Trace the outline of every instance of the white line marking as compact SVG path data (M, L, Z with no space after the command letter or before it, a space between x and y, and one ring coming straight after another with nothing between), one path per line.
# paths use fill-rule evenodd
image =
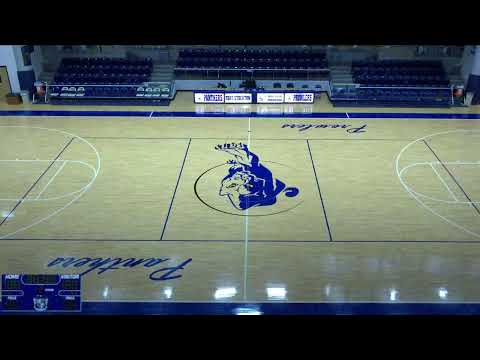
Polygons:
M7 159L3 160L3 158L0 162L51 162L53 161L52 160L34 159ZM54 160L53 162L67 162L72 160Z
M410 146L427 138L439 135L461 132L479 132L480 130L451 130L449 131L441 132L429 135L423 137L413 141L406 145L399 153L397 157L395 166L397 175L400 182L404 187L405 189L420 205L433 214L437 216L449 224L464 231L469 234L475 237L480 237L480 234L473 232L466 228L443 216L428 206L418 198L415 194L405 183L402 177L402 174L404 170L412 166L408 166L400 170L399 162L402 155Z
M2 214L2 216L0 217L5 218L11 218L15 216L14 213L10 213L9 211L3 211Z
M4 126L0 126L0 127L19 128L37 129L49 131L62 133L81 141L88 145L94 152L96 156L97 162L97 166L95 170L95 175L90 183L84 188L82 192L64 206L58 209L49 215L45 217L40 219L33 223L8 234L0 236L0 240L6 238L28 229L36 225L53 217L68 207L72 204L84 194L91 186L100 172L101 164L101 159L99 154L96 148L89 142L83 138L68 132L60 130L39 127L21 126L9 126L11 125Z
M66 162L63 162L59 169L57 171L49 181L43 189L38 195L36 198L37 201L40 197L46 190L50 184L51 184L58 174L59 174L66 164Z
M452 191L451 190L448 185L440 175L435 168L431 162L430 165L433 171L434 171L438 178L442 183L453 198L457 203L459 201Z
M349 115L347 114L349 113L345 113L348 119L350 119Z
M97 174L98 176L98 171L91 165L82 161L72 160L58 160L55 162L76 163L81 164L87 167L92 170L93 174L92 178L88 184L81 188L77 190L60 196L40 199L35 199L31 198L31 199L25 198L27 199L13 198L0 198L0 201L18 201L22 200L22 202L46 201L56 200L72 196L84 190L89 187L95 181ZM49 162L49 160L25 160L29 162ZM8 162L25 161L23 160L0 160L0 162Z
M431 197L421 193L419 193L414 190L409 186L405 184L409 191L410 192L415 194L421 197L437 202L441 202L449 204L467 204L471 205L474 203L480 203L480 201L475 202L465 201L453 201L436 198ZM424 162L414 163L404 167L400 172L400 176L403 178L406 171L414 167L419 166L423 166L428 165L430 166L435 165L439 165L443 164L437 161L435 162ZM454 161L456 162L442 162L446 165L450 164L461 165L478 165L477 162Z
M247 282L248 270L247 272L248 264L248 225L249 219L248 196L247 199L247 206L245 220L245 233L244 256L244 286L243 291L244 299L246 302L247 298ZM247 146L250 151L251 139L251 119L249 116L248 121L248 131Z
M420 117L410 118L391 118L387 117L363 118L359 117L357 118L350 118L351 120L358 121L371 121L380 120L397 121L395 120L404 121L413 121L415 122L427 120L430 121L480 121L480 119L473 119L451 118L424 118ZM179 117L163 117L169 119L195 119L201 121L205 119L205 117L191 116ZM314 117L310 118L311 120L338 119L345 119L339 115L343 114L340 112L338 117L333 116L331 117ZM256 116L255 119L278 121L285 118L275 117L276 118L267 117ZM299 114L300 115L303 113L290 113L290 118L298 119L291 115ZM300 119L304 119L304 117L297 117ZM209 113L201 113L204 115ZM216 114L213 111L212 114ZM238 118L243 118L239 116Z
M278 300L272 300L265 298L266 299L257 300L249 302L249 304L255 304L270 303L274 304L307 303L318 304L319 302L324 303L338 304L339 300L287 300L280 301ZM176 303L190 303L194 304L198 303L215 304L219 301L201 300L194 301L192 300L152 300L146 299L140 301L143 303L169 303L167 304ZM397 301L393 302L390 300L374 300L375 304L408 304L412 303L419 304L432 304L432 301ZM82 303L116 303L120 302L133 303L138 303L138 300L112 300L101 301L95 300L83 300ZM356 304L361 303L371 304L373 300L349 300L345 299L340 301L340 303ZM447 300L433 302L433 304L443 304L452 303L459 304L458 300ZM240 300L229 300L228 303L244 304L244 301ZM462 301L461 304L474 304L478 305L478 301Z
M155 111L152 111L149 116L149 118L151 118L154 112Z

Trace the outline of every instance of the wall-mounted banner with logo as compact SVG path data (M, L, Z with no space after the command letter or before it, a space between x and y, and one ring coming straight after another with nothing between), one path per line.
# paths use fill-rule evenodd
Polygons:
M203 93L205 92L195 92L194 95L194 102L197 103L224 103L224 100L225 94L221 92Z
M314 103L314 93L300 92L258 92L254 93L246 92L239 92L217 91L219 90L208 92L204 91L194 92L194 102L198 104L220 104L224 103L229 104L250 104L254 103L263 104L281 104L286 103L290 104L299 103Z
M313 103L314 101L314 93L285 93L285 97L284 99L285 103Z
M261 104L282 103L284 102L284 93L258 93L257 96L257 103Z
M243 104L248 104L253 102L253 97L251 93L225 93L225 103L234 104L240 104L245 103Z

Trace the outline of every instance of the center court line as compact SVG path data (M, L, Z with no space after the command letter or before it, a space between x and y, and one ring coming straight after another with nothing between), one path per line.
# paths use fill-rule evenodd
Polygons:
M475 204L470 198L463 188L456 179L446 166L440 159L434 151L430 146L425 139L422 140L424 143L437 159L450 176L457 185L468 200L469 201L471 206L475 209L478 214L480 215L480 211Z
M247 207L245 219L245 232L244 255L244 286L243 290L244 300L245 302L247 299L247 280L248 270L247 272L248 264L248 231L249 209L249 199L247 196ZM248 131L247 146L250 152L251 138L251 119L249 116L248 121Z
M191 142L191 138L190 137L185 154L180 171L177 181L172 198L169 208L164 225L161 235L160 240L163 240L164 232L165 232L169 217L171 211L175 196L179 183L183 170L188 153Z
M5 216L1 223L0 221L0 226L4 224L5 222L24 200L28 195L31 191L41 179L44 176L63 153L67 148L73 141L76 138L72 137L70 140L63 148L44 171L37 179L22 197L16 204L14 207L6 217Z

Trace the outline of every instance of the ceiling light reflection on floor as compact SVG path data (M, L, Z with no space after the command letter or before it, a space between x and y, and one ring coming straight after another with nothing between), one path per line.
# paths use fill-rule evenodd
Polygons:
M267 290L267 295L269 299L276 300L282 300L286 298L287 291L285 287L268 287Z
M441 299L446 299L448 295L448 290L444 288L441 288L438 290L438 294Z
M166 299L170 299L172 297L173 291L172 287L166 287L165 289L164 287L163 294L164 294Z
M234 310L234 314L239 315L262 315L263 313L257 309L255 308L237 308Z
M216 290L214 295L215 299L222 299L234 297L237 293L236 288L234 287L221 287Z

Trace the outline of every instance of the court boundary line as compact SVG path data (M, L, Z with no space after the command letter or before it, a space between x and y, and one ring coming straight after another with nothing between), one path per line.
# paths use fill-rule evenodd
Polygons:
M380 243L384 244L395 243L424 243L447 244L452 244L456 243L465 244L480 244L480 240L417 240L340 240L330 241L320 240L251 240L250 244L261 243L276 243L280 244L285 243L285 244L306 243L322 243L326 244L341 243ZM53 239L43 238L2 238L2 241L39 241L90 242L159 242L159 239L75 239L57 238ZM166 242L211 243L244 243L243 239L235 240L211 240L163 239L162 242Z
M126 111L104 110L0 110L0 116L35 116L54 117L58 116L83 117L161 117L196 118L214 117L219 118L233 118L246 117L279 119L286 118L322 118L345 119L399 119L403 120L414 119L457 120L480 120L480 114L446 113L409 113L379 112L322 112L300 113L259 113L255 111L247 113L207 112L198 113L191 111L146 111L136 110Z
M235 300L231 300L227 302L221 302L213 300L118 300L113 299L109 300L83 300L82 303L137 303L160 304L223 304L221 305L230 304L243 304L247 305L266 304L286 305L293 304L375 304L396 305L413 304L454 305L452 304L459 305L465 304L476 305L480 305L480 301L467 301L461 302L454 300L444 300L436 302L419 300L417 301L403 301L399 300L392 301L385 300L381 301L357 300L341 300L343 301L327 300L320 301L312 300L283 300L285 301L277 300L253 300L249 301Z
M163 238L169 218L169 217L173 204L176 193L180 180L188 153L191 142L191 137L190 139L187 146L179 174L177 180L177 181L169 208L167 214L163 228L160 238L160 241L163 241Z
M312 140L319 141L317 140L334 141L413 141L417 139L395 139L373 138L366 139L364 138L344 138L346 139L338 138L255 138L252 140L267 141L299 141ZM88 139L111 140L186 140L190 139L195 140L224 140L223 137L160 137L105 137L87 136L82 137ZM229 139L242 140L246 139L243 137L229 137Z
M450 300L433 302L429 301L353 301L346 300L338 301L329 300L317 301L304 300L300 301L277 301L273 300L245 301L236 300L219 302L211 300L199 300L195 301L181 300L176 301L120 300L84 300L80 314L141 315L157 314L168 315L308 315L432 315L478 315L480 311L480 303L476 301L466 301ZM27 315L27 313L5 310L0 307L0 316ZM238 311L243 309L248 311L243 314ZM249 314L248 310L255 312Z
M56 161L65 151L75 138L76 137L72 137L69 142L65 145L64 146L54 159L51 161L49 165L25 193L18 201L16 204L6 217L5 216L1 222L0 221L0 226L1 226L9 219L11 215L19 206L38 183L43 177L50 169Z
M454 176L446 166L440 159L437 154L436 154L432 148L425 139L422 139L423 142L437 159L450 176L452 179L460 189L470 203L470 204L476 211L480 216L480 211L473 201L470 198L463 188Z
M329 223L322 195L320 188L318 179L315 166L313 159L309 142L308 138L306 141L312 165L313 171L314 171L315 179L317 184L317 188L319 192L321 202L324 215L324 219L327 227L329 238L329 242L332 242L333 240Z

